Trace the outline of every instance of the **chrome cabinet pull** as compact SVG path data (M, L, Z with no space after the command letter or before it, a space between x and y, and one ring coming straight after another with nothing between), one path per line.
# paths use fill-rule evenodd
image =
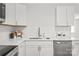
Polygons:
M71 51L71 48L66 48L66 51Z
M38 49L38 51L41 51L41 46L39 46Z
M40 57L41 46L39 46L38 49L38 54Z

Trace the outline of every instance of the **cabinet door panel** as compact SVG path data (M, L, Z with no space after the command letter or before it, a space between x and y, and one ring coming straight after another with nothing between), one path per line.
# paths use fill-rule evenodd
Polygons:
M6 14L5 12L6 16L5 19L6 19L4 23L7 24L15 25L16 24L15 15L15 8L16 6L15 5L17 4L13 3L7 3L6 6Z
M38 46L36 46L26 45L26 56L38 56Z
M19 46L19 50L18 48L19 52L19 56L25 56L26 54L25 50L26 52L26 47L25 49L26 45L26 42L21 43Z
M74 42L73 44L72 53L73 56L79 56L79 43L78 42Z
M67 7L67 16L68 26L70 26L74 24L74 7Z
M72 6L58 6L57 8L56 15L57 13L56 17L57 15L56 20L56 25L59 26L70 26L74 24L74 7Z
M26 16L26 7L24 5L16 4L16 17L17 25L25 25L25 23L26 21L25 22L26 18L25 20Z
M53 46L41 46L40 56L53 56Z
M36 41L32 41L30 42L26 42L26 56L53 56L53 42L49 42L39 41L34 42Z
M57 12L56 10L57 16L56 14L57 17L56 22L57 26L67 26L67 17L66 12L67 14L66 10L66 7L62 6L58 6L60 7L57 7Z

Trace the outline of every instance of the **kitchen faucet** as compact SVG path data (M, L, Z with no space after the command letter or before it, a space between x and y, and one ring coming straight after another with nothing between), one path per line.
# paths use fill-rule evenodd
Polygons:
M40 31L40 27L38 27L38 37L41 37Z

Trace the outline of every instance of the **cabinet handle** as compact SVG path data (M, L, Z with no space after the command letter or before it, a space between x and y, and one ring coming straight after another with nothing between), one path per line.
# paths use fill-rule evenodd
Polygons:
M66 48L66 51L71 51L71 48Z
M39 46L38 49L38 51L41 51L41 46Z
M38 49L38 56L40 56L41 46L39 46Z
M61 44L61 42L56 42L56 44Z

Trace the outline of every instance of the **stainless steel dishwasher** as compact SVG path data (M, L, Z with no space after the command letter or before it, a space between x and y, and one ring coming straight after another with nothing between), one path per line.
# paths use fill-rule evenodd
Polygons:
M54 52L54 56L72 56L72 41L70 40L54 40L53 43Z

